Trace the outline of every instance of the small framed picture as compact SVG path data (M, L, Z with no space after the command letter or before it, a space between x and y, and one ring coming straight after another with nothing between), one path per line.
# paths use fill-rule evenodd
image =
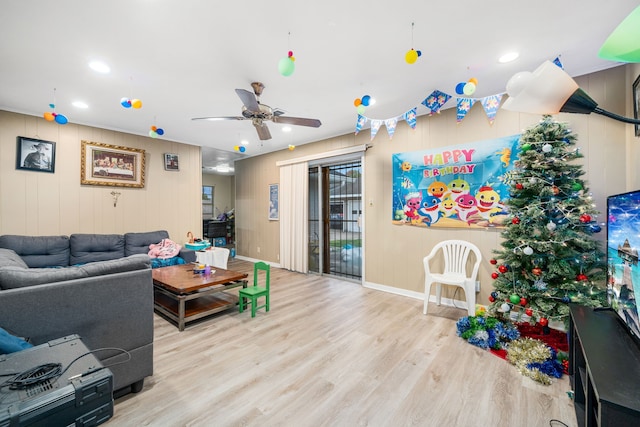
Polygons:
M279 220L279 188L278 184L269 184L269 211L268 220Z
M17 136L17 143L16 169L43 172L54 173L55 169L55 142L48 141L20 136Z
M164 156L164 169L168 171L179 171L179 156L176 154L169 153L165 153Z
M633 89L633 97L634 117L637 121L639 119L640 111L640 74L634 82L632 87ZM635 136L640 138L640 125L635 124Z

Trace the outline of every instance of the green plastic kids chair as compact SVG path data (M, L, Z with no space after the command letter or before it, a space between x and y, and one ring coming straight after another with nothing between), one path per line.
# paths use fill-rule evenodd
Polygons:
M245 307L245 303L251 303L251 316L255 317L258 308L265 308L268 313L270 306L270 265L264 262L258 262L254 264L254 269L253 286L240 289L239 294L239 312L242 313ZM264 286L258 286L259 280L259 272L264 270ZM265 297L265 303L262 305L258 305L258 299L261 297Z

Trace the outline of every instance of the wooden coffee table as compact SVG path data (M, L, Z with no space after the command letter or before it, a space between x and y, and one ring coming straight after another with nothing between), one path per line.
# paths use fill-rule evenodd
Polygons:
M180 331L184 330L187 323L236 306L238 301L238 297L222 292L227 290L239 287L247 288L247 274L218 268L212 269L212 274L206 275L193 272L194 264L188 264L157 268L152 270L154 290L154 309L159 313L175 323Z

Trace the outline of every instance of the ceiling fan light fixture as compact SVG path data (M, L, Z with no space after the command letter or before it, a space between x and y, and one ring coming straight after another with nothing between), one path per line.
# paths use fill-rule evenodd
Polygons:
M292 128L289 126L285 126L283 127L282 128L282 132L288 133L292 131Z

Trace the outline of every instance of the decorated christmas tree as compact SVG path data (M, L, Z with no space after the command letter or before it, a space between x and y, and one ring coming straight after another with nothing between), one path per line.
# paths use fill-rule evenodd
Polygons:
M566 123L557 122L550 116L544 116L540 122L523 133L519 143L519 160L510 181L510 197L504 202L509 211L509 218L502 233L502 250L494 250L495 256L491 261L495 268L492 277L495 290L490 297L489 313L520 322L538 322L544 327L552 320L568 322L569 302L590 306L600 306L606 303L605 268L605 256L593 234L601 231L596 218L597 212L585 182L580 178L584 173L581 165L571 162L583 156L575 145L576 137Z

